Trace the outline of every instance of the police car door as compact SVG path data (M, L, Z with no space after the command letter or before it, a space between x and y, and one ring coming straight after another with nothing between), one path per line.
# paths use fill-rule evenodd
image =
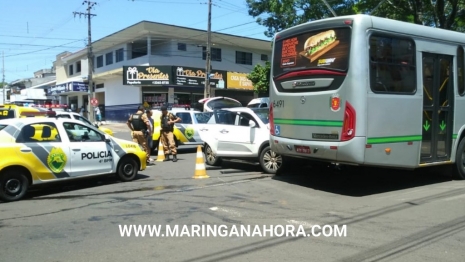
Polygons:
M72 162L71 170L73 176L82 176L99 174L110 173L116 170L116 169L113 157L115 154L111 146L105 142L105 136L92 127L86 125L69 122L64 122L63 125L70 141L71 155L71 164Z
M181 137L177 139L186 144L188 144L197 142L201 141L198 133L195 129L193 125L193 121L191 116L191 112L187 111L188 112L177 112L175 115L181 119L182 121L178 123L175 124L176 126L182 134L184 136L185 140Z
M18 136L16 141L18 145L18 149L17 154L34 173L38 176L40 180L51 180L71 177L71 163L69 159L70 153L70 149L66 142L67 142L66 138L62 138L58 133L57 126L52 122L45 121L23 126L21 131Z

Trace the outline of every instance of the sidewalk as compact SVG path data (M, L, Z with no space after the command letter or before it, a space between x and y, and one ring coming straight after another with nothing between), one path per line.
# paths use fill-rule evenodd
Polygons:
M103 123L99 126L111 129L112 131L116 133L117 132L128 132L130 131L126 123L109 123L101 122Z

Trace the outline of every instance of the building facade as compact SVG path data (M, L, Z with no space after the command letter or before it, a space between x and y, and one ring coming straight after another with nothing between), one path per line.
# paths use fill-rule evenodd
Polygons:
M57 56L56 67L56 85L49 88L46 95L65 97L70 108L75 109L88 105L91 91L94 91L104 120L118 122L125 121L140 104L155 106L162 104L193 104L204 97L206 69L206 31L151 22L143 21L99 40L93 43L92 77L93 87L88 89L88 62L86 49L73 53L65 53ZM263 64L271 58L271 42L267 41L224 34L212 33L211 60L211 69L209 70L210 96L227 96L237 99L245 105L255 97L252 84L246 77L256 64Z

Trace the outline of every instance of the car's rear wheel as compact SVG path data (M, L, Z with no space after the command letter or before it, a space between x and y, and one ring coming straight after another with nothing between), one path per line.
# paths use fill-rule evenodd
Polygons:
M214 166L220 166L222 161L221 158L216 157L213 153L213 152L211 148L207 143L204 147L205 161L207 165Z
M265 146L267 147L264 147L260 154L260 156L259 161L262 168L266 173L272 174L276 174L278 170L282 167L283 163L283 159L281 155L278 154L271 150L270 146Z
M117 174L121 181L126 182L134 180L137 175L139 170L139 166L137 162L133 157L128 156L121 159L118 165Z
M29 182L25 174L24 175L24 170L18 169L9 169L0 174L0 199L6 202L16 201L21 199L25 195L27 191L29 186Z

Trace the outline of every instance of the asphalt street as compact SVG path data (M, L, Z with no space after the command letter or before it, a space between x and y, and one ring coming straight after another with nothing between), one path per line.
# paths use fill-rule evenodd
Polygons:
M208 179L194 179L196 147L179 147L179 162L159 162L143 171L135 181L123 183L111 177L88 179L70 184L59 184L31 191L23 201L0 204L0 261L165 261L465 261L465 182L452 180L441 170L422 170L414 172L382 169L360 169L340 171L297 164L283 176L275 177L262 173L259 165L243 164L229 162L220 168L207 167ZM291 225L304 227L306 237L263 237L257 236L161 237L139 236L121 237L119 225L159 225L163 226L224 225L230 227L237 225L252 226ZM346 226L346 236L316 236L321 230L311 231L317 225ZM113 128L116 137L128 139L130 134L124 129Z

